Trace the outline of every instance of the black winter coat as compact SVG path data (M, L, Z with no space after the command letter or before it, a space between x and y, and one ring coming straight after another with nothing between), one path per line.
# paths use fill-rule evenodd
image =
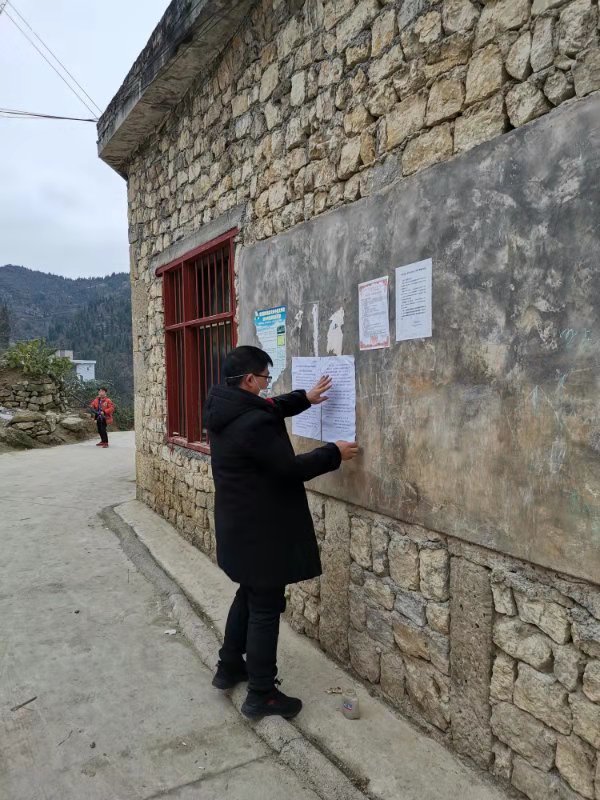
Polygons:
M321 561L303 482L338 468L341 462L340 450L332 443L305 454L295 455L283 418L301 413L310 406L304 391L296 391L269 401L236 387L216 386L210 391L206 404L206 422L210 439L212 467L215 489L215 520L218 564L234 582L259 588L276 587L312 578L321 574Z

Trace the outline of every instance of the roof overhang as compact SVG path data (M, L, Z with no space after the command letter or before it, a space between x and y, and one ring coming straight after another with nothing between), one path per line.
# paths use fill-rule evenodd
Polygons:
M152 134L177 103L182 99L196 77L203 71L207 71L231 39L256 0L172 0L163 17L126 77L124 82L98 122L98 156L120 174L126 177L127 163L132 154L147 137Z

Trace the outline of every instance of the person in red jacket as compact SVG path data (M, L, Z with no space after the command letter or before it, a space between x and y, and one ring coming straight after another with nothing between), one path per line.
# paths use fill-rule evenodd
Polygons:
M112 423L115 406L111 399L107 395L107 388L102 386L99 390L98 397L93 400L90 407L96 419L98 431L101 439L97 446L105 448L109 446L108 442L107 425Z

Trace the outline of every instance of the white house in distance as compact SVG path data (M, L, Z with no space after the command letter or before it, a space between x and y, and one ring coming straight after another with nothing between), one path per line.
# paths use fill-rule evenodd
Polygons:
M95 380L95 372L96 360L88 360L74 359L74 351L70 350L56 350L56 356L68 358L74 364L76 373L80 380L85 381Z

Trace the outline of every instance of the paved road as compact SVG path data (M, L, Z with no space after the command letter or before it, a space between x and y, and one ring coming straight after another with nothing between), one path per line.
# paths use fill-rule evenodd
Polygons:
M108 451L87 443L31 452L0 455L0 800L147 800L158 797L186 800L316 800L316 794L300 785L296 776L275 759L224 697L210 687L211 677L181 635L166 635L175 625L155 588L135 570L97 514L102 508L134 498L134 446L132 434L113 434ZM36 700L17 710L11 709L35 696Z

